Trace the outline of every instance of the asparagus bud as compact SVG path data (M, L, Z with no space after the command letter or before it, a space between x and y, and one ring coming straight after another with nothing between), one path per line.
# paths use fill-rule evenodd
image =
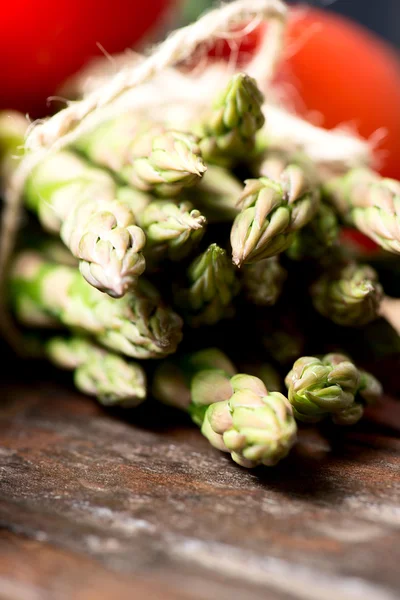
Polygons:
M365 325L378 317L380 304L383 297L383 291L375 271L370 266L362 266L355 263L350 263L325 273L311 288L311 294L313 303L317 311L325 317L342 326L361 326Z
M185 312L185 317L188 323L194 327L202 325L213 325L223 318L231 316L233 310L232 301L238 290L239 285L233 268L226 256L225 251L215 244L211 244L206 251L196 258L188 269L189 288L176 291L176 302Z
M289 400L292 404L295 418L305 422L318 422L329 415L336 424L350 425L357 422L363 414L363 405L367 402L366 397L370 403L376 400L382 391L379 382L371 375L359 370L346 356L339 354L329 354L320 359L313 357L303 357L297 360L285 380L289 395Z
M273 466L288 454L296 439L296 426L288 400L279 392L269 392L262 381L256 377L243 374L232 374L232 364L217 351L211 349L202 352L200 360L196 360L196 354L186 357L178 364L164 363L155 374L153 391L158 398L165 402L165 390L167 389L168 401L176 404L176 398L181 407L185 404L195 423L199 425L203 434L213 446L225 452L229 452L233 460L244 467L254 467L261 464ZM225 362L227 366L227 371L221 368Z
M142 212L137 214L137 219L147 238L146 256L155 257L167 256L172 260L180 260L190 254L200 241L204 234L206 221L204 216L188 202L178 204L165 200L151 202Z
M84 154L94 163L109 169L127 183L143 191L150 191L162 196L171 197L180 193L184 187L192 185L198 181L206 170L197 140L193 135L184 132L168 130L162 125L142 118L134 113L126 113L118 117L108 121L81 137L76 144L76 148Z
M240 266L245 263L252 263L278 254L289 248L294 239L295 233L307 224L315 215L319 205L319 191L315 185L311 183L305 171L299 165L292 164L283 169L278 181L265 177L247 180L245 188L239 200L241 211L236 217L232 227L231 238L233 261L235 265Z
M226 88L216 99L212 109L194 129L200 140L200 146L203 157L208 162L227 167L231 166L236 162L250 157L255 151L255 137L258 130L263 126L265 121L262 109L264 98L254 79L245 74L240 73L234 75Z

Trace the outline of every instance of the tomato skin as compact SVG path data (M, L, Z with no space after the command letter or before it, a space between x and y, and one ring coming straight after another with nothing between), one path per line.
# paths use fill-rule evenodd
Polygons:
M16 0L2 4L0 23L0 108L20 110L36 117L50 112L45 100L53 94L65 79L77 71L93 56L101 55L101 51L97 45L99 42L109 54L120 52L132 46L162 18L166 11L177 0L155 0L145 3L128 0Z
M305 7L291 9L288 26L285 55L279 69L277 82L283 84L288 100L298 113L306 117L319 113L320 118L317 123L329 129L346 124L363 137L369 139L379 130L383 134L376 146L376 155L382 175L400 179L400 55L390 46L366 29L351 20L328 11ZM258 47L268 26L262 25L243 38L238 61L242 66ZM210 53L211 57L229 57L230 50L229 44L220 42Z
M383 136L376 148L376 154L381 166L382 175L400 179L400 54L372 33L350 20L327 11L312 9L293 10L288 29L288 48L297 46L297 50L287 57L283 70L283 77L294 84L301 99L303 109L320 112L323 117L322 124L329 129L342 124L349 124L362 136L369 139L380 129Z

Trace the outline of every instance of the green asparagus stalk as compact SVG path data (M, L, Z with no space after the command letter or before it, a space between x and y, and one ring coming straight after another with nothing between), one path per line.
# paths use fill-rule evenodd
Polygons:
M387 251L400 254L400 182L395 180L382 178L377 173L364 168L350 170L346 175L334 179L326 184L325 193L346 222L356 227Z
M190 197L196 207L200 209L210 223L232 222L240 210L237 205L237 200L243 189L241 182L232 175L232 173L226 169L215 165L209 165L199 185L195 187L191 190Z
M235 163L249 158L255 152L256 136L257 131L261 129L265 121L262 109L264 98L255 80L243 73L234 75L225 89L219 94L214 103L211 111L207 112L198 124L194 126L194 131L200 139L199 143L203 157L208 162L229 168Z
M381 385L373 376L357 368L347 356L340 354L328 354L321 359L314 357L303 357L297 360L285 380L289 396L289 400L292 404L295 418L301 421L313 423L330 416L334 423L341 425L350 425L356 423L362 417L365 404L373 404L382 393Z
M296 232L309 223L316 213L319 207L320 195L318 188L304 169L296 164L291 164L287 167L282 160L279 179L274 180L268 177L247 180L245 188L239 200L241 211L236 217L231 230L231 241L233 260L234 264L240 267L243 263L252 263L278 254L286 250L292 244ZM278 174L275 157L273 158L274 174Z
M110 170L126 183L143 191L150 191L158 195L170 197L177 195L185 188L196 183L206 170L196 138L192 134L167 129L161 124L153 122L134 113L129 112L107 121L81 137L74 146L94 163Z
M146 377L143 369L140 365L106 350L98 346L84 337L76 336L69 338L56 337L49 340L46 344L46 354L55 365L65 369L74 371L74 381L77 388L84 393L96 397L104 406L121 406L127 408L135 407L144 401L146 397Z
M287 277L287 272L279 263L278 257L275 256L270 258L262 260L256 263L244 266L243 271L243 283L245 293L250 302L260 306L271 306L275 304L281 295L284 283Z
M339 230L339 223L335 212L328 204L322 203L313 219L302 229L296 233L292 242L287 251L287 254L290 259L298 261L306 259L320 259L329 252L338 240Z
M90 286L74 268L55 265L44 260L40 254L29 251L22 253L17 257L10 278L11 300L16 316L22 323L33 326L37 317L37 325L43 327L46 315L49 319L49 326L55 321L72 330L90 334L99 344L128 356L141 359L158 358L175 352L182 337L182 320L176 313L162 304L159 294L154 287L144 280L140 281L137 288L119 299L113 299Z
M314 306L319 313L339 325L356 327L365 325L378 317L380 304L383 297L383 290L378 281L378 276L373 268L352 262L343 266L338 267L322 275L320 279L315 282L311 288L311 296Z
M244 374L236 374L233 366L224 354L215 349L209 349L185 357L176 363L164 362L155 373L153 385L153 393L157 399L187 410L196 424L200 426L203 434L215 448L230 453L233 460L240 465L249 468L262 464L270 466L274 465L287 455L296 440L296 426L288 400L279 392L269 392L262 381L256 377Z
M211 244L206 251L195 259L190 266L187 273L189 288L176 289L176 302L183 310L186 322L193 327L197 327L201 325L213 325L222 319L233 315L232 300L239 290L239 284L232 266L227 257L226 252L216 244Z

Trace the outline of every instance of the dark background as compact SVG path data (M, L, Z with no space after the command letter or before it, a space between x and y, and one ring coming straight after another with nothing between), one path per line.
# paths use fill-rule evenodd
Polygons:
M330 0L311 0L306 3L312 5L319 7L324 7L335 12L351 17L357 21L393 43L398 49L400 45L400 0L338 0L334 1Z
M352 18L356 21L385 38L398 48L400 47L400 0L304 0L301 4L307 4L339 13ZM210 6L214 4L214 0L186 0L185 15L186 20L191 20L197 16ZM286 0L291 4L300 4L298 1Z

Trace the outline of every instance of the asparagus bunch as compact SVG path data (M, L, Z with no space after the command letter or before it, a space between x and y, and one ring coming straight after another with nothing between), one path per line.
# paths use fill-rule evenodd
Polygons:
M296 426L290 405L286 398L278 392L269 392L261 379L251 375L237 374L233 365L223 353L216 349L209 349L182 357L180 361L162 364L155 373L153 384L153 393L158 400L187 410L196 424L200 426L203 434L215 448L230 453L233 460L244 467L254 467L261 464L270 466L274 465L287 455L296 440Z
M296 420L315 423L329 417L337 424L353 424L360 419L366 405L374 402L383 390L377 380L345 356L331 351L346 344L345 327L355 327L347 344L356 358L361 333L379 325L383 291L373 267L358 265L339 242L342 223L356 226L386 249L399 253L398 218L399 184L361 168L327 181L306 156L258 145L257 133L264 123L263 97L254 80L242 73L234 75L226 87L185 132L172 122L163 122L160 114L128 112L89 131L70 148L47 155L29 175L24 188L25 203L44 230L54 235L54 240L29 243L29 222L9 277L9 303L17 320L26 328L36 329L49 359L62 368L73 371L76 387L105 404L134 407L146 398L146 378L152 376L154 396L188 412L212 445L230 454L235 462L246 467L275 464L289 452L296 439ZM22 144L27 122L18 115L10 122L0 117L0 171L9 177L17 161L10 159ZM221 350L202 348L215 344L231 348L241 374ZM280 393L283 376L294 362L286 378L289 399ZM392 329L389 346L400 344L398 334ZM313 357L316 345L327 355L320 358ZM147 359L164 360L146 369ZM182 340L179 357L164 359L175 353ZM57 336L43 341L51 329ZM361 357L367 362L365 347Z

